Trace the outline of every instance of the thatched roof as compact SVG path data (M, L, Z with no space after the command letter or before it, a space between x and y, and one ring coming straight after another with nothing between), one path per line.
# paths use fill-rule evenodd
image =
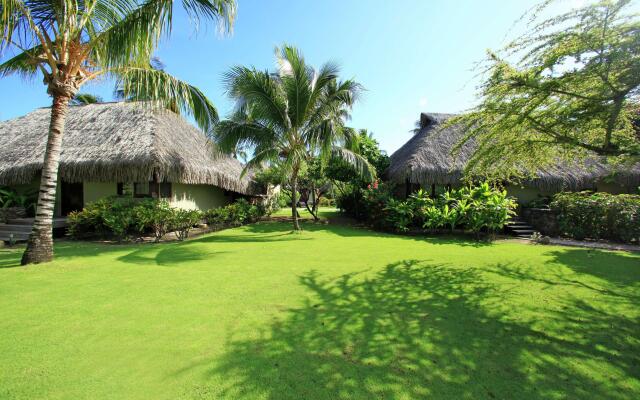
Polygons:
M257 188L249 174L241 179L242 163L228 156L215 156L209 139L199 130L175 113L165 110L152 109L135 103L118 102L77 106L72 106L68 113L63 140L59 174L62 179L69 182L89 181L110 182L140 182L153 180L195 184L215 185L224 189L244 194L256 194ZM50 116L50 108L42 108L20 117L0 123L0 184L9 185L31 182L42 169Z
M435 184L439 185L456 184L460 182L465 164L473 153L475 146L472 140L463 146L455 160L451 153L453 148L463 136L463 132L460 126L451 126L443 128L442 124L456 115L450 114L422 113L420 121L420 130L406 143L391 156L391 164L387 172L387 177L392 181L398 183L405 183L408 178L410 183L426 185ZM611 175L613 171L610 166L591 160L583 165L560 164L555 167L536 171L537 178L523 183L544 190L554 191L561 190L578 190L591 187L595 181ZM627 188L637 187L640 183L640 163L633 168L616 172L613 179Z

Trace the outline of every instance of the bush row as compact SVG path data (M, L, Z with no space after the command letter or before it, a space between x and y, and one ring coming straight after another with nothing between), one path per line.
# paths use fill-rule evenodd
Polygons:
M244 199L239 199L236 202L223 207L215 208L204 212L203 217L207 224L214 226L238 226L255 222L264 216L268 214L268 210L264 207L260 205L252 205Z
M475 233L486 232L493 233L499 231L515 213L516 203L513 199L508 197L505 191L494 188L485 183L475 187L465 187L458 190L449 190L434 199L420 189L404 201L393 198L390 187L376 182L365 189L345 193L337 199L339 208L358 219L365 221L376 228L403 232L413 228L434 230L443 229L464 229Z
M102 238L113 238L120 240L152 234L157 242L167 233L175 231L178 240L185 240L188 236L191 229L203 221L218 228L222 226L237 226L258 220L267 211L261 207L251 204L245 200L241 199L232 204L203 212L196 210L188 210L171 207L169 203L163 200L148 199L142 200L127 198L112 197L99 200L89 204L81 211L70 213L69 218L69 234L73 239Z
M563 235L579 239L589 238L594 239L607 239L631 243L640 241L640 195L622 194L617 195L601 192L596 193L590 192L563 192L555 195L550 205L551 209L558 213L558 223Z

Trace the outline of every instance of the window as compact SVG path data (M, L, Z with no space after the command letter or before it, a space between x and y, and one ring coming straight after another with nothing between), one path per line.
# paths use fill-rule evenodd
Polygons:
M149 182L137 182L135 183L134 184L134 197L148 197L152 194L150 194Z
M172 197L172 187L170 182L135 182L134 185L134 197L168 198Z

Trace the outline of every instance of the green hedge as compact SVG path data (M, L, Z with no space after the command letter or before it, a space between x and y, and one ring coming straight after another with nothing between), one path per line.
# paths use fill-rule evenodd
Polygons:
M69 214L69 235L75 239L102 238L114 238L118 240L149 235L153 235L156 241L160 241L166 233L174 231L179 240L187 239L191 229L203 220L212 225L221 226L237 226L258 220L266 211L263 207L250 204L246 200L241 199L229 205L204 212L172 208L168 202L162 200L110 197L89 204L81 211Z
M640 195L622 194L616 195L600 192L596 193L590 192L564 192L555 195L550 208L557 212L559 227L564 235L578 239L606 239L630 243L636 243L640 241Z
M226 206L208 210L204 214L204 218L208 224L216 226L223 225L238 226L256 221L263 216L267 214L266 208L262 206L250 204L246 199L240 199L235 202Z

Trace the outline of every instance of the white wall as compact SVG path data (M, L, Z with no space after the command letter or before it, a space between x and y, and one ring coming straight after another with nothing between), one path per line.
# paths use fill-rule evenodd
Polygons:
M218 187L207 185L191 185L176 183L172 183L172 197L170 200L171 205L178 208L206 210L226 205L231 202L231 197L224 194L224 190Z
M83 195L84 205L93 202L102 198L113 196L117 195L117 184L110 182L83 182Z
M224 190L214 186L206 185L190 185L178 183L172 183L172 197L167 199L173 207L188 209L196 209L205 210L225 205L229 203L231 199L224 195ZM117 184L110 182L84 182L83 191L85 204L95 201L102 198L117 195Z
M517 202L521 204L525 204L533 200L538 199L542 197L548 197L552 196L556 192L542 191L536 188L530 187L522 187L515 185L508 185L506 189L509 196L517 197Z

